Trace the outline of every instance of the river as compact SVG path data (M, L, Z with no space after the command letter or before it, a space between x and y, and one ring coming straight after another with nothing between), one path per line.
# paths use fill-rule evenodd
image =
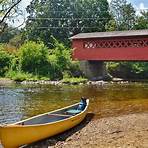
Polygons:
M43 113L69 105L78 102L81 96L85 96L90 99L90 103L89 112L95 113L94 119L99 118L111 116L116 116L124 114L134 113L141 112L148 112L148 83L128 83L126 84L106 84L98 86L92 85L79 85L71 86L73 85L68 86L68 85L63 86L45 85L22 85L18 84L0 85L0 124L4 124L11 123L25 119L29 117Z

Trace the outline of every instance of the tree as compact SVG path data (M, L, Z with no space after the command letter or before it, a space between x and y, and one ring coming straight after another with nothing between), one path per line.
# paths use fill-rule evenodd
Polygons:
M4 45L5 46L4 44L0 44L0 76L4 76L6 72L7 70L8 72L8 69L11 63L11 58L12 58L10 54L6 51L5 51L4 47L5 49Z
M105 27L106 31L116 31L117 26L116 21L113 17L106 25Z
M111 11L116 21L117 26L116 30L130 30L134 28L135 20L136 16L134 8L131 3L127 3L127 0L112 0L111 3Z
M19 58L19 62L20 70L22 70L22 71L40 75L47 75L48 73L48 64L49 66L48 59L48 48L42 43L37 43L33 42L29 41L31 42L27 42L22 45L19 50L18 56Z
M0 43L8 43L10 39L11 39L16 35L20 33L21 32L17 29L12 28L14 27L7 27L7 30L5 27L6 30L5 31L1 33L0 39Z
M138 30L139 29L148 29L148 12L144 11L141 11L140 16L137 16L137 19L135 24L134 29Z
M32 0L31 4L27 7L27 11L29 14L26 27L26 35L28 39L35 40L40 40L45 41L46 45L51 46L48 44L52 41L51 36L52 35L57 39L66 43L69 37L78 33L83 32L105 31L105 27L106 23L110 20L109 7L107 0L78 0L74 1L66 0L43 0L39 1L35 0Z
M21 14L22 16L22 11L19 9L18 8L19 3L23 0L0 0L1 9L0 10L0 19L1 17L0 22L0 35L3 31L4 33L5 28L8 26L7 21L8 19L9 21L12 20L12 22L14 22L14 18L15 18L19 15Z

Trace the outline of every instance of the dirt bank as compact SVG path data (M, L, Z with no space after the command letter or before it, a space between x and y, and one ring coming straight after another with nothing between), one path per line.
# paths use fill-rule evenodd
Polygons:
M148 148L148 113L142 113L140 114L135 114L125 115L117 117L112 117L99 119L95 120L92 118L92 114L88 114L88 115L85 121L78 126L64 133L59 135L52 138L47 139L43 141L39 142L27 147L28 148L46 148L50 147L59 148L81 148L79 147L92 148L96 147L103 148Z

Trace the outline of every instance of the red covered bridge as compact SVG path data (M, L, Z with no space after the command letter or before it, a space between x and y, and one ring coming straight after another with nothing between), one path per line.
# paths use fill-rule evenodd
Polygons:
M73 59L79 60L82 61L89 61L89 66L90 68L90 63L100 61L148 61L148 28L147 30L143 30L123 31L106 32L86 33L81 33L72 37L71 36L72 41L73 53ZM86 65L85 63L85 68L82 69L86 69ZM96 63L95 66L94 68L96 68Z

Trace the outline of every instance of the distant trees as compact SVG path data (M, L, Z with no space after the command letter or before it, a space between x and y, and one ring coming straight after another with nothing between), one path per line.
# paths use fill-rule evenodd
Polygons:
M27 7L27 11L29 14L26 27L26 36L28 40L40 40L45 41L46 45L50 46L49 43L52 42L51 35L55 37L57 39L64 42L64 43L68 42L68 38L73 35L82 32L84 32L105 31L105 27L106 23L110 20L109 6L107 0L77 0L73 1L65 0L42 0L40 1L32 0L31 4Z
M144 29L148 28L148 13L142 10L140 15L136 15L136 12L132 4L127 2L127 0L112 0L109 7L107 0L75 0L77 1L63 0L32 0L30 4L27 8L27 12L29 13L23 35L23 40L43 41L48 47L53 47L53 42L52 37L53 35L56 39L65 43L65 45L69 45L69 37L78 33L83 32L91 32L106 31L125 30L140 29ZM12 37L15 31L10 32L15 28L9 27L6 20L11 19L11 20L15 19L17 15L21 15L21 11L19 8L19 4L22 0L1 0L2 10L1 8L0 14L2 19L0 20L1 24L1 31L5 33L3 33L0 38L0 42L8 42ZM5 32L4 32L4 28L6 28ZM18 36L18 33L15 34Z
M17 29L12 28L14 27L7 27L7 29L5 31L1 33L0 38L0 43L7 43L16 35L20 33L21 32Z
M107 65L109 73L114 77L118 77L126 79L147 79L148 77L148 62L109 62L111 63L107 63L108 67Z
M111 12L116 23L116 29L114 30L132 30L134 27L136 19L136 12L134 8L131 3L128 3L127 0L112 0L110 5L111 11Z
M135 30L142 29L148 29L148 12L146 11L141 11L140 14L140 16L137 16L137 17L134 28Z

